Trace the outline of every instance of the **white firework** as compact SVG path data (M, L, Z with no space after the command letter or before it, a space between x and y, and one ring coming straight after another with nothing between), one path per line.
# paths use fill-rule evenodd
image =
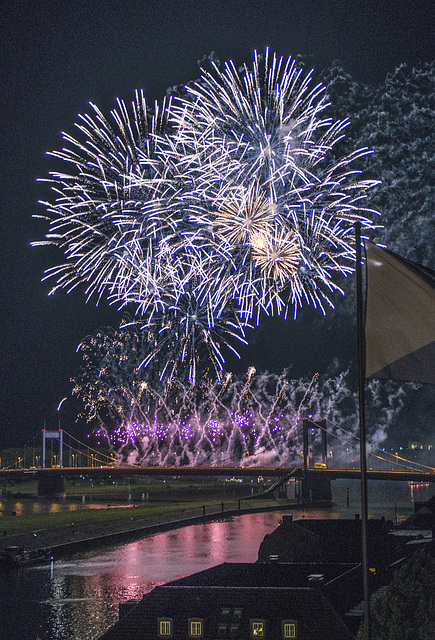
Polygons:
M84 283L87 297L106 295L112 303L133 308L137 320L151 327L160 318L163 325L158 358L167 350L167 368L177 371L175 356L188 365L191 380L195 380L198 357L187 349L200 350L201 341L212 349L216 372L222 368L218 334L244 337L240 327L261 311L283 313L307 303L324 309L331 302L330 293L339 288L335 276L352 272L354 260L354 221L361 221L363 228L374 227L372 212L364 207L365 192L376 182L361 180L352 163L368 151L360 148L349 156L333 160L332 149L344 134L348 121L331 122L325 115L327 105L322 84L312 85L311 73L305 74L290 57L288 61L266 52L264 57L255 53L252 68L237 70L232 62L210 73L205 71L194 85L186 88L186 97L165 102L150 115L142 92L137 92L130 109L120 100L108 121L94 104L93 115L79 116L78 139L64 133L66 148L50 154L68 165L68 172L52 171L50 179L55 195L54 202L46 204L50 228L45 241L34 244L54 244L64 252L67 262L48 270L46 277L55 278L54 290ZM199 309L201 321L190 322L195 314L191 308Z
M330 304L329 292L338 288L333 279L334 272L348 273L354 260L353 239L353 223L358 220L366 227L374 226L369 216L373 212L363 207L364 193L375 181L359 180L358 172L349 168L352 162L367 153L367 149L358 149L351 155L333 162L330 158L332 148L344 134L348 121L332 122L322 115L327 106L322 85L311 87L311 74L304 75L291 58L286 61L266 52L264 60L256 54L251 70L246 65L238 72L233 63L227 63L222 73L215 65L213 74L205 72L193 87L187 87L190 99L179 99L172 108L171 121L176 127L184 154L189 153L199 161L190 165L189 172L195 183L192 220L197 227L211 229L231 256L234 269L228 271L229 287L245 316L249 317L255 307L281 312L289 302L296 308L305 300L323 309L324 303ZM260 237L268 248L259 260L257 246Z
M156 107L154 116L150 118L143 93L138 91L130 113L124 103L118 99L118 108L111 112L113 124L108 121L96 106L92 105L94 116L81 115L77 126L80 132L80 140L64 133L67 148L49 154L68 164L71 173L53 171L50 178L56 198L54 203L45 202L51 226L46 241L33 244L52 244L61 248L67 259L66 263L48 270L46 277L57 278L53 291L62 287L70 290L82 282L86 283L86 297L106 293L121 301L125 292L138 282L137 262L134 256L137 238L141 237L141 253L144 265L154 265L139 283L145 296L154 295L159 286L158 266L154 264L154 256L162 239L171 236L178 222L172 215L170 204L174 194L174 188L165 157L159 157L156 141L157 132L164 128L167 112L167 104L160 110Z

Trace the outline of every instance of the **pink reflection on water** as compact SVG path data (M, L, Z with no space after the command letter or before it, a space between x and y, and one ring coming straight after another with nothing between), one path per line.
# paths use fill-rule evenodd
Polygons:
M221 522L194 525L147 538L112 549L103 554L74 561L56 562L50 588L50 624L53 631L53 640L62 640L66 637L92 640L107 627L114 623L118 616L119 603L131 599L139 599L158 585L224 562L251 562L257 559L258 549L264 536L276 528L283 515L279 513L245 515Z
M122 574L141 575L152 581L168 581L223 562L253 562L257 559L259 546L265 534L275 530L283 515L279 513L245 515L221 522L213 522L206 525L200 524L158 535L126 545L114 551L120 564L119 569Z

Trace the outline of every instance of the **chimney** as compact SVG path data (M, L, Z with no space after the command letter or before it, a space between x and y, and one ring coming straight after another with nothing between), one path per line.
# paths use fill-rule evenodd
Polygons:
M310 574L308 577L308 581L311 587L318 587L324 583L324 574Z
M292 524L293 519L293 515L283 515L282 518L282 522L283 526L287 526Z

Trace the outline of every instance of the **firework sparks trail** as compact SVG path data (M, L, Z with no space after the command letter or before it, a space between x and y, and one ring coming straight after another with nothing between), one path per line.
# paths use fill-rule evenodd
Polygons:
M249 387L249 398L246 397L246 380L231 380L222 394L222 386L211 382L202 385L200 392L178 382L167 396L161 396L149 385L142 385L140 401L137 397L119 421L116 430L101 422L97 434L106 438L113 452L119 460L135 464L172 466L197 465L288 466L302 463L302 418L307 417L315 424L328 415L328 446L334 449L334 460L345 459L347 446L357 447L357 438L352 439L352 434L357 434L357 402L355 394L350 391L344 374L316 382L307 379L289 380L283 372L280 376L264 373L252 380ZM392 417L387 412L380 417L371 438L377 446L386 436L386 429ZM402 399L403 390L390 397L390 404L395 407L396 415ZM125 403L127 390L118 387L115 394L119 404Z
M154 339L153 335L148 335L135 324L126 325L117 330L101 331L83 341L80 348L84 363L81 374L75 380L74 392L84 403L84 415L90 424L98 426L99 434L105 436L118 459L143 464L220 464L230 461L253 465L267 461L271 464L282 464L296 460L300 452L299 422L303 410L320 419L326 409L327 398L322 396L316 381L288 380L285 373L280 376L269 374L257 375L254 367L249 368L244 381L227 374L217 383L204 375L195 385L173 377L170 383L162 383L157 368L141 368L140 364L144 353ZM336 390L331 382L329 392L335 398L346 397L344 380L336 378Z
M83 402L83 416L99 435L105 437L116 457L121 461L144 465L159 464L169 466L211 464L238 464L253 466L282 466L300 463L301 457L301 424L304 417L316 422L328 419L329 445L334 448L334 460L345 459L348 434L357 434L358 415L356 394L349 388L346 372L328 376L316 374L310 379L290 379L286 371L281 374L257 373L254 367L250 367L242 379L226 372L218 382L204 373L193 386L187 375L183 381L176 377L162 379L159 367L140 367L144 354L154 347L156 339L152 331L145 332L133 321L127 321L118 329L102 330L84 340L79 347L83 360L83 367L75 382L74 393ZM377 381L373 381L368 387L368 404L376 410L370 440L377 445L386 437L386 428L393 423L403 404L404 389L381 389ZM355 448L356 441L349 444Z

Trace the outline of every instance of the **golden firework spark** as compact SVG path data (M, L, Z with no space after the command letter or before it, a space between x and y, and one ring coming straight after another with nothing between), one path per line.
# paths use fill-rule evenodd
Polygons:
M281 286L285 286L296 271L300 262L300 243L294 232L289 232L282 229L271 233L267 233L261 232L252 236L251 241L253 259L256 265L267 280L271 280Z

